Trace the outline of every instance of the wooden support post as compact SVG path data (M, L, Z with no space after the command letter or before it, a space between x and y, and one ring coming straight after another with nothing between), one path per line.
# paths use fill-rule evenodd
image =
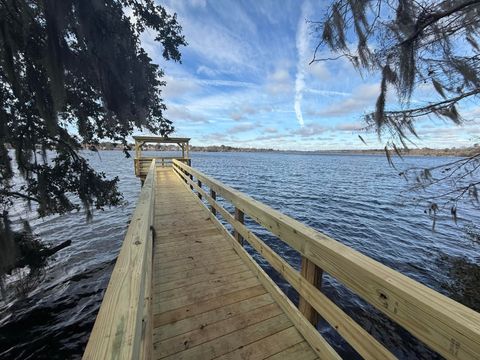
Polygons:
M199 188L202 188L202 182L199 180L197 180L197 185L198 183ZM200 192L197 193L199 194L197 194L200 199L202 199L202 196Z
M301 266L301 274L307 281L315 286L319 289L321 289L323 270L317 266L311 261L307 257L302 257ZM316 326L318 321L318 314L314 308L306 301L300 296L299 303L299 310L312 325Z
M210 189L210 197L214 200L216 200L216 192L214 190ZM210 209L213 214L216 215L217 213L216 209L211 205L210 204Z
M240 210L237 208L235 208L235 212L234 216L236 220L243 224L244 224L244 213ZM238 243L242 244L243 246L243 238L235 229L234 232L234 236Z
M139 143L135 140L135 157L134 161L135 173L136 176L140 176L141 169L140 166L140 147Z
M136 142L135 140L135 158L138 159L140 158L140 145L137 140Z
M161 164L163 168L165 165L164 161L166 160L163 158L161 160Z

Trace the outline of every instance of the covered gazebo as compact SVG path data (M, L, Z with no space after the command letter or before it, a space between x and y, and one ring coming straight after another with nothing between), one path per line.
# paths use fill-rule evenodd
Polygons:
M190 165L189 150L189 144L190 138L179 138L155 136L133 136L135 143L135 175L143 180L145 178L152 159L155 159L158 165L163 166L171 166L173 158L184 162ZM175 144L179 146L182 152L182 157L168 156L142 156L142 151L146 144Z

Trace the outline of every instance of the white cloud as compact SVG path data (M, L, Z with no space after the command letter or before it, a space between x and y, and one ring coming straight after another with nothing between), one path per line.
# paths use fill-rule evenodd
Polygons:
M202 74L211 77L217 76L219 73L220 72L209 67L204 65L200 65L199 67L198 65L196 72L198 74Z
M263 131L266 133L277 133L278 131L278 129L273 127L266 127L268 128L264 128Z
M165 76L166 85L163 89L162 94L164 98L169 100L177 98L182 97L189 93L193 93L199 90L199 85L196 81L192 81L192 79L183 77Z
M380 89L378 84L362 84L353 91L350 97L341 101L337 102L326 107L315 111L310 111L311 115L326 117L333 117L342 116L355 113L362 113L374 107L377 96L379 95Z
M359 131L365 125L361 125L363 124L359 122L354 122L352 123L345 123L335 126L334 130L340 131L353 132Z
M203 138L203 140L216 142L227 141L228 141L228 135L224 133L219 132L215 132L207 135Z
M165 99L172 100L178 100L186 97L186 95L202 91L208 86L221 87L246 88L254 88L258 86L253 83L241 81L237 81L218 79L199 79L188 76L165 76L166 85L163 89L163 95Z
M224 73L243 73L246 69L253 70L256 68L255 63L250 60L256 56L256 51L253 44L245 34L240 31L238 27L227 27L219 21L211 21L207 23L203 21L203 17L193 16L189 14L179 2L172 2L173 7L179 12L179 21L182 25L185 37L188 41L188 45L185 49L184 55L191 51L195 52L199 56L208 64L211 64L215 69ZM246 32L251 25L246 23L242 27ZM248 17L244 17L240 20L247 22ZM217 6L215 4L215 8L218 12ZM239 14L235 14L235 18Z
M316 123L312 123L310 124L306 124L302 127L291 132L292 135L298 135L302 137L310 137L316 135L321 134L329 130L328 129L328 128Z
M253 115L257 113L261 110L257 107L253 107L246 104L243 104L243 105L235 109L235 110L230 116L233 120L238 121L242 119L246 116L249 115Z
M460 112L463 117L468 120L476 120L480 119L480 106L476 106L466 110Z
M298 56L297 69L295 84L295 94L294 107L297 119L297 120L302 127L304 124L303 116L301 106L305 84L306 63L309 49L308 32L308 25L306 21L307 16L310 11L310 5L308 1L305 1L302 6L301 11L301 15L297 27L296 44Z
M308 72L312 75L317 79L321 81L327 81L331 80L332 76L332 75L328 69L326 63L322 62L317 62L308 66Z
M236 134L249 131L257 128L257 126L252 123L244 123L235 126L229 129L228 132L230 134Z
M210 122L203 116L195 112L191 112L189 108L185 106L169 105L166 111L167 118L175 122L178 121L187 121L197 123L206 123Z
M265 141L274 140L283 139L288 135L284 134L274 134L270 135L265 135L254 137L256 138L245 140L254 144L258 142L259 141Z
M324 96L350 96L351 94L352 93L338 91L328 90L321 90L310 88L305 88L304 91L305 92L311 93Z
M276 95L285 93L289 93L292 89L293 85L293 81L289 73L287 68L283 67L277 69L272 73L267 76L266 90L272 95Z
M219 86L237 87L252 88L253 88L257 86L256 84L248 82L240 81L229 80L215 79L196 79L192 80L202 85Z

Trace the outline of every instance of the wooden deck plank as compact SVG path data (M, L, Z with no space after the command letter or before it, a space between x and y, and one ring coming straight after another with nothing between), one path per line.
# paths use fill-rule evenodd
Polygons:
M205 226L196 227L190 226L185 228L173 229L174 228L168 229L156 227L155 226L157 238L161 238L179 237L184 236L199 235L218 234L218 230L213 224L208 226L204 225Z
M228 359L238 359L261 360L278 353L292 346L305 341L296 328L292 326L291 327L266 337L255 342L219 357L217 359L227 360Z
M187 348L183 351L164 358L165 359L212 359L233 351L239 348L250 344L263 338L276 333L293 326L288 317L284 313L276 316L220 337L197 346L191 348Z
M266 358L266 359L271 360L296 359L294 360L312 360L317 359L317 355L313 351L310 346L306 341L297 344L289 348Z
M223 242L217 244L212 248L206 248L203 244L193 243L189 246L185 246L185 245L177 247L172 247L165 249L156 249L155 253L161 253L161 256L169 260L185 258L196 256L203 253L210 253L213 249L216 253L224 251L234 251L231 247Z
M154 331L154 342L156 343L160 340L179 335L201 328L208 322L212 323L231 318L237 315L265 305L273 303L272 297L267 293L243 300L209 311L190 317L185 318L172 323L165 324L157 327Z
M157 274L155 281L156 284L160 284L178 279L187 278L198 274L199 270L203 273L213 273L222 269L226 269L232 267L242 264L244 262L235 255L229 252L216 262L212 259L197 259L193 258L181 259L163 264L159 264L155 267Z
M159 293L170 290L184 288L182 287L195 285L206 281L211 282L215 282L216 284L228 281L232 278L232 275L240 274L245 272L250 269L244 264L240 264L240 265L232 267L227 268L221 271L209 272L186 278L182 278L182 279L164 283L159 286Z
M179 236L165 236L159 237L158 245L171 245L169 246L192 242L208 244L206 243L217 242L221 237L217 233L212 231L210 234L208 233L204 235L202 234L182 234Z
M186 292L188 297L201 298L212 293L212 288L216 289L213 293L217 294L219 289L226 289L233 283L247 283L245 281L255 277L249 269L245 269L247 270L223 277L218 277L202 281L198 283L172 289L163 289L161 286L155 289L155 293L161 298L163 302L174 299L184 298Z
M158 169L155 210L155 235L153 293L152 305L154 316L153 332L154 344L153 359L209 359L221 356L228 358L265 358L281 352L294 357L313 350L309 347L295 345L306 343L289 318L266 290L250 267L240 258L229 239L220 231L195 197L183 184L173 169Z
M154 312L166 311L187 305L194 304L197 302L202 302L231 292L255 286L259 284L258 279L252 274L250 278L225 285L214 287L209 287L198 294L192 293L189 290L182 296L171 299L163 300L161 296L157 296L157 289L154 288L153 304Z
M247 327L282 314L280 307L275 302L267 305L257 308L245 313L241 313L231 318L224 319L220 321L212 322L207 319L203 326L187 333L176 336L163 340L158 348L157 357L160 358L181 352L186 349L191 348Z
M198 303L186 305L179 308L168 311L157 312L154 316L154 328L166 324L172 324L182 319L209 311L218 309L226 305L231 304L267 293L263 286L258 285L250 288L240 290Z

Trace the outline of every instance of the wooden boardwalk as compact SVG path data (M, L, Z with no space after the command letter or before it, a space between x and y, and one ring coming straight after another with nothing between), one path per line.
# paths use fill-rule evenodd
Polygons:
M340 359L339 355L316 328L319 317L364 359L396 359L395 352L381 341L383 328L364 328L322 292L323 271L327 273L444 358L455 360L480 360L480 314L317 231L218 181L190 166L187 138L159 138L155 142L177 143L182 149L182 158L141 158L141 146L157 138L137 136L135 170L143 185L84 354L83 359L123 359L127 360L170 359ZM246 216L299 253L301 260L300 269L294 268L252 231L244 220ZM299 306L292 302L243 247L246 242L299 294ZM223 206L224 201L234 207L234 214ZM226 221L234 231L233 235L224 225Z
M157 173L155 216L155 228L153 286L153 359L291 359L314 359L318 357L287 316L260 282L256 276L234 250L229 239L224 236L212 221L207 211L171 168L158 168Z

